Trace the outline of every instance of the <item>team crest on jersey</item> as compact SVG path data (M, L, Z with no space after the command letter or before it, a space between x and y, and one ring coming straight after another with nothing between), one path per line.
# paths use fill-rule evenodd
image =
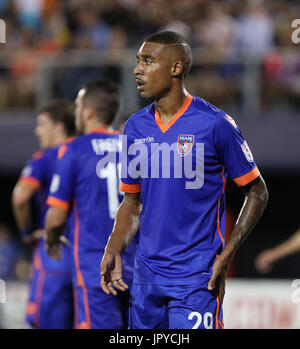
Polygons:
M194 143L194 136L192 135L179 135L177 141L177 148L179 155L183 157L190 153Z

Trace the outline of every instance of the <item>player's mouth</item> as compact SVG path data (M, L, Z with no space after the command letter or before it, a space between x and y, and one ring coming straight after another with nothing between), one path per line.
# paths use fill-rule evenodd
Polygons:
M143 90L144 88L145 82L142 80L138 78L136 78L137 88L139 91Z

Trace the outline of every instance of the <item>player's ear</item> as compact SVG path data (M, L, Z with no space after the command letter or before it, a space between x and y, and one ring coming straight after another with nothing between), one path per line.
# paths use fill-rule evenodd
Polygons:
M60 133L64 132L65 128L63 122L58 122L54 125L56 126L56 131L58 132L62 132Z
M182 75L184 70L184 66L182 61L180 60L176 60L173 65L172 68L172 72L171 72L173 77L178 77Z
M84 108L83 113L83 117L85 120L89 119L93 116L94 112L93 108L87 106L87 107Z

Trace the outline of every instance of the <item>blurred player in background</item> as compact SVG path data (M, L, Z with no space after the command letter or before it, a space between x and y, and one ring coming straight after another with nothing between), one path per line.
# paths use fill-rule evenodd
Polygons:
M101 286L107 294L117 294L117 290L126 290L127 286L122 277L121 255L140 226L140 239L135 262L134 279L131 291L130 328L155 329L223 328L222 305L226 272L235 252L260 219L268 199L267 189L247 145L234 121L227 114L200 98L189 94L185 89L184 80L190 68L192 59L190 46L182 36L174 32L166 31L149 36L136 55L138 62L134 71L139 92L143 98L151 98L156 101L130 117L125 126L124 133L127 138L122 157L122 175L121 190L125 192L125 197L118 211L113 229L107 244L101 266ZM225 184L227 176L231 177L245 194L245 201L228 243L224 248L225 216ZM186 158L196 169L193 182L185 172L178 176L178 163L183 165ZM170 149L171 159L161 159L162 147ZM133 154L138 151L142 154L138 169ZM156 155L157 162L151 162ZM164 171L169 174L163 178Z
M114 131L111 126L120 108L120 93L119 86L112 81L101 79L88 84L81 89L76 100L76 130L83 135L71 143L61 148L61 156L57 161L55 173L48 202L51 207L48 212L46 221L47 239L47 249L52 257L59 258L59 236L72 208L74 209L74 233L72 239L75 264L74 280L76 328L101 329L123 329L128 327L129 292L116 297L105 294L100 287L100 277L99 272L100 264L106 242L113 226L114 218L123 196L119 191L119 162L120 142L118 132ZM124 277L130 285L132 280L135 245L131 243L131 247L123 261L123 267Z
M49 257L45 250L45 217L48 207L46 202L59 147L62 143L67 142L74 136L75 126L74 103L67 101L58 100L52 102L45 106L39 111L35 133L39 140L41 151L35 153L27 163L13 191L12 202L15 218L24 242L34 244L33 268L29 299L27 307L27 322L32 328L49 329L68 329L73 328L74 320L73 313L72 270L72 255L70 247L64 246L62 261L56 261ZM34 200L35 212L31 208Z
M258 254L258 255L255 259L255 266L257 270L261 273L267 273L271 271L274 263L284 258L296 253L300 251L300 229L297 229L291 237L274 247L269 249L264 250Z

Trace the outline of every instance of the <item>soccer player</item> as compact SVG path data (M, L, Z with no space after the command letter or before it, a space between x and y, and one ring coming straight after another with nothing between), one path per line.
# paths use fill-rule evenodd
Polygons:
M261 273L266 273L270 272L272 268L274 263L286 257L296 253L300 251L300 228L293 233L291 237L274 247L269 249L264 250L258 254L258 255L255 259L255 266L257 270Z
M49 257L45 250L45 226L45 216L48 208L46 200L50 185L59 146L74 136L75 129L74 102L59 100L53 101L41 108L38 114L35 133L39 140L41 150L33 155L28 161L14 189L12 197L12 203L16 221L25 243L30 243L34 244L33 266L29 298L27 307L26 322L31 328L48 329L68 329L73 328L74 321L73 312L72 265L72 255L70 247L64 247L62 261L56 261Z
M267 204L268 196L266 186L255 163L250 150L239 129L231 117L208 102L186 91L184 82L190 68L192 59L191 49L187 41L179 34L167 30L149 36L137 52L137 65L134 70L138 90L143 98L154 98L154 102L130 117L125 126L124 133L127 137L123 142L121 190L126 193L117 213L114 227L107 243L101 265L101 286L107 294L118 294L117 290L126 290L127 286L122 277L121 255L139 227L140 239L136 255L133 284L131 289L130 328L137 329L220 328L224 326L222 318L222 304L224 293L225 276L232 256L259 220ZM245 194L245 201L228 243L224 248L225 210L225 183L229 175Z
M55 250L59 243L59 235L62 231L61 227L65 224L71 208L74 208L74 232L72 238L75 264L74 277L76 328L99 329L122 329L127 328L129 300L129 292L116 297L107 295L101 290L99 268L105 245L113 225L115 215L123 196L119 191L119 180L118 169L120 145L119 134L110 127L119 110L120 104L120 91L118 85L109 80L101 79L89 83L80 90L76 102L76 130L83 135L70 144L61 147L61 157L57 160L52 189L47 202L51 207L48 212L46 223L48 251L56 258L60 257L59 251ZM133 273L133 258L136 246L132 243L123 263L124 276L130 285Z

